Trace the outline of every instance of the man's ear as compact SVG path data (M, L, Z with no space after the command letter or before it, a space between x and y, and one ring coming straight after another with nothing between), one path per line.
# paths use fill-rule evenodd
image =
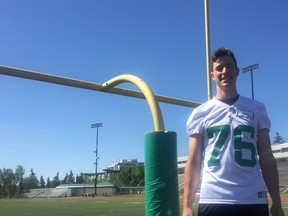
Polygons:
M239 68L237 66L237 78L239 74Z
M213 71L210 72L210 77L214 80L215 77Z

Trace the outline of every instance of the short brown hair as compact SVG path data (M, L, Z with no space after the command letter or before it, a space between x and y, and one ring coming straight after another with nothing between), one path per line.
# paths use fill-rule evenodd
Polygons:
M214 51L213 52L211 56L212 62L213 63L215 63L219 57L228 56L229 56L234 60L236 68L237 68L237 61L233 53L230 49L224 48L219 48Z

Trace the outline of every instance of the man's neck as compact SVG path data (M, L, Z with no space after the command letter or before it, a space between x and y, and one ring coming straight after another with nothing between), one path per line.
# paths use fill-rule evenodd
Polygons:
M226 104L230 105L231 106L239 99L239 95L238 94L234 97L229 99L217 99L219 100Z
M226 90L220 89L216 89L217 91L215 98L220 100L231 99L237 96L238 94L236 89L229 89L225 91Z

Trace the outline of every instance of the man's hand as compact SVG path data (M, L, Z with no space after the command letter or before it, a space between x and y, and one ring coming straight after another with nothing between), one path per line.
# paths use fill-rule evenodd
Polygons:
M284 213L283 209L281 205L282 204L275 206L277 205L272 204L271 208L270 212L271 211L272 216L285 216Z
M184 210L183 208L182 216L193 216L193 213L191 208L185 208Z

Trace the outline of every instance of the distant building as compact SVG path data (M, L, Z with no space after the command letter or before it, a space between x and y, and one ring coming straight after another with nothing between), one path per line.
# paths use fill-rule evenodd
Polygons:
M105 170L104 168L105 173L115 173L120 172L121 169L126 168L133 167L140 164L142 165L145 163L141 162L137 162L139 161L136 159L130 159L132 160L126 159L123 159L119 160L119 162L115 163L114 163L106 168Z
M57 189L61 189L65 191L66 192L66 196L70 197L81 196L95 196L94 191L95 193L95 188L94 184L62 184L55 188ZM109 196L119 194L119 187L117 184L109 182L101 182L97 183L97 195Z
M120 172L123 168L127 168L136 166L137 165L144 165L144 163L142 162L138 162L138 160L136 159L122 159L118 162L114 163L102 171L105 171L100 174L99 172L98 175L98 180L101 181L114 181L115 175Z

